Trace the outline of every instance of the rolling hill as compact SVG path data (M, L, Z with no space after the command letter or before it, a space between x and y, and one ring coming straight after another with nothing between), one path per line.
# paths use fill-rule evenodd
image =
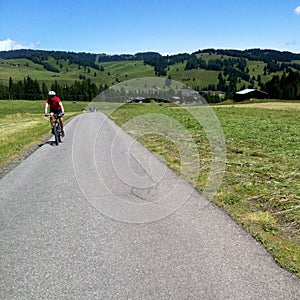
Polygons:
M76 82L78 90L83 89L86 84L93 84L94 93L121 82L135 78L161 76L181 82L196 90L218 90L226 93L231 98L234 92L243 88L255 88L266 90L266 84L276 76L280 77L291 72L300 72L300 54L270 50L253 49L241 51L237 50L226 50L204 49L191 54L184 53L168 56L163 56L158 53L152 52L117 55L66 52L62 51L20 50L4 51L0 52L0 99L7 98L8 90L12 85L16 88L18 82L20 87L29 77L39 85L43 99L45 90L52 87L59 88L72 87Z

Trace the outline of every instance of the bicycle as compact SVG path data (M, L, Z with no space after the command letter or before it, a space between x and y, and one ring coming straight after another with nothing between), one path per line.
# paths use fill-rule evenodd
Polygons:
M58 119L64 115L60 114L54 114L54 121L52 125L52 131L51 131L55 138L55 143L57 146L62 142L61 137L62 137L61 132L60 125ZM45 114L45 117L50 117L50 114Z

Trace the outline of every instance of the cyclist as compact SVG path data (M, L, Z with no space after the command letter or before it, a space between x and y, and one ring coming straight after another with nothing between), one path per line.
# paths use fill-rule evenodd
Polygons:
M64 137L63 123L62 117L64 116L64 108L62 103L59 97L57 97L55 91L49 91L48 96L47 100L46 98L45 111L45 116L48 116L48 106L50 106L50 122L52 127L55 120L54 114L58 115L59 125L60 123L61 133L62 137Z

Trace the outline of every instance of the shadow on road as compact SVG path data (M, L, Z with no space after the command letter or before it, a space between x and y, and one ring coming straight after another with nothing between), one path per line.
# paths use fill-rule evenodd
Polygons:
M56 146L56 145L55 141L47 141L45 142L40 144L37 146L41 147L48 144L48 145L52 146Z

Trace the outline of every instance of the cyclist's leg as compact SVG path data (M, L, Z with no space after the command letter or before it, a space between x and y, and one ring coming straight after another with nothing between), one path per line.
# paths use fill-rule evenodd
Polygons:
M63 121L61 117L59 117L59 122L61 131L63 131Z
M59 114L58 113L56 110L50 109L50 117L51 131L53 135L53 126L55 122L56 118L55 120L55 115Z
M59 122L61 130L61 136L64 137L65 135L64 131L63 122L62 118L59 118Z
M60 127L61 132L63 137L64 137L64 130L62 117L59 117L58 119ZM60 110L59 109L58 114L61 114L63 112Z
M50 120L51 128L53 126L55 119L54 112L51 111L50 114Z

